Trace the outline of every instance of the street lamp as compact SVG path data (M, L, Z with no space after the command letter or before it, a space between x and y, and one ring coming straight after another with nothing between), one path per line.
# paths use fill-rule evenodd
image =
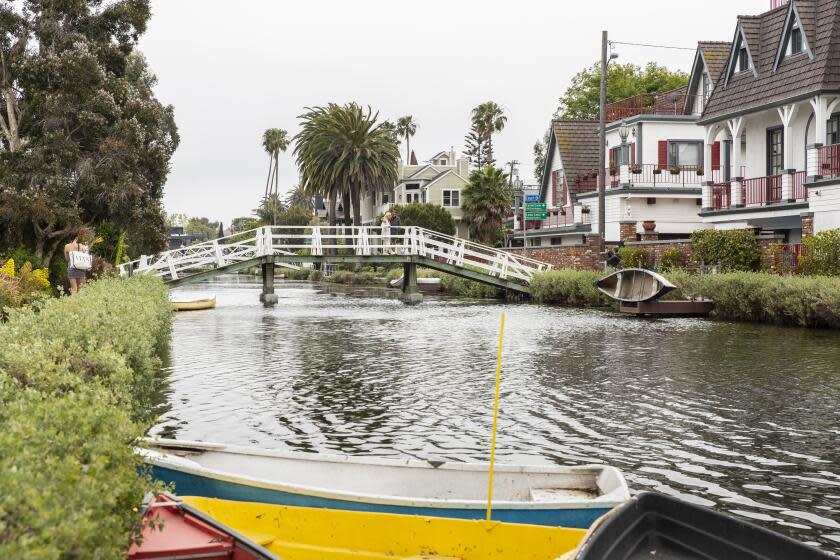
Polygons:
M619 134L621 142L620 160L619 163L620 165L629 163L629 155L627 152L627 139L629 135L630 130L626 120L622 120L621 124L619 127Z

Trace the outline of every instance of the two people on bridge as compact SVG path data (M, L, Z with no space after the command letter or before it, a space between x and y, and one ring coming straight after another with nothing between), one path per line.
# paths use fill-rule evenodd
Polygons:
M396 211L388 211L383 216L380 224L382 237L383 254L396 254L401 252L399 247L402 243L402 238L403 232L399 216Z

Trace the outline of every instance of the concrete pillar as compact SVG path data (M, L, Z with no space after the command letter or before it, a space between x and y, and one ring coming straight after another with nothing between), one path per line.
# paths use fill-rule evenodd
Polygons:
M706 210L710 210L712 207L712 186L713 182L710 180L706 181L703 181L701 185L701 209L705 211Z
M738 117L729 120L727 123L732 139L731 160L731 174L732 180L731 184L730 207L740 207L744 206L744 202L742 194L742 183L743 179L741 165L741 137L744 130L744 124L743 117Z
M278 299L277 295L274 292L274 280L275 264L271 262L261 264L262 272L262 281L263 285L260 299L264 304L266 306L272 306L277 303Z
M629 188L631 185L631 178L630 165L625 163L619 166L619 181L620 187L625 188Z
M792 128L792 123L797 114L800 106L796 103L792 103L787 105L776 108L783 126L783 164L786 168L793 169L793 162L794 146ZM782 200L786 200L783 192Z
M781 178L781 202L794 202L795 199L793 191L794 174L796 173L796 169L784 169Z
M416 264L412 262L405 262L403 265L403 275L401 300L407 303L418 303L422 301L422 295L419 290L417 282L417 277Z
M807 157L806 166L807 171L806 174L806 182L813 182L822 178L822 170L820 167L819 152L823 145L822 143L814 143L806 146L806 159Z
M623 220L619 222L620 234L620 240L624 243L637 241L637 222L634 220Z

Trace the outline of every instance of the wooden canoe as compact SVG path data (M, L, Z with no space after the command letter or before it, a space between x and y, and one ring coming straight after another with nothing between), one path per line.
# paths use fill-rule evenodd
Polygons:
M576 547L586 532L581 529L514 524L482 520L467 520L283 506L250 502L240 502L188 496L181 499L198 510L235 530L285 560L436 560L552 560Z
M165 494L151 499L144 504L142 511L143 520L142 539L140 543L132 543L127 554L128 560L176 560L197 559L280 560L277 556L225 525L169 494Z
M170 296L170 301L173 307L177 311L185 311L211 309L216 306L216 295L192 297L178 295L176 296Z
M164 439L146 439L141 442L140 452L157 480L174 484L177 494L285 505L469 519L481 519L485 515L488 472L488 464L388 459L267 450L218 444ZM497 465L495 469L493 519L507 522L587 528L600 516L630 498L622 473L613 467L600 465L580 466L541 466Z
M657 299L671 291L676 289L676 286L657 273L646 269L636 268L627 268L615 272L596 281L595 285L598 290L610 298L623 302L645 302Z
M642 492L597 522L582 541L578 550L565 554L561 560L625 560L641 558L677 560L828 560L835 557L820 550L739 518L658 493Z
M442 289L441 279L436 277L418 277L417 280L418 289L422 292L431 293L441 291ZM402 276L395 279L390 282L390 286L394 288L399 288L402 286L403 278Z

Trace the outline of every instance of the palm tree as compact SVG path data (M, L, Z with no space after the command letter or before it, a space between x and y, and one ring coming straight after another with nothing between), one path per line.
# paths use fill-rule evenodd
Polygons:
M507 175L500 169L489 165L480 170L473 171L470 177L470 181L463 191L462 207L465 221L469 224L470 233L471 237L489 245L497 245L504 239L504 223L511 211L512 204L510 192L507 188Z
M262 200L259 208L255 209L254 212L261 223L266 224L275 225L277 218L285 209L283 202L276 194L272 192Z
M499 105L492 101L488 101L479 105L473 109L471 114L473 130L487 142L485 164L493 164L492 134L503 131L507 121L507 116L504 115L504 111Z
M309 193L301 184L294 186L291 191L288 192L284 201L285 205L289 208L298 207L313 211L315 206L314 199L314 195Z
M391 186L397 179L398 147L390 128L377 121L378 113L374 114L370 108L364 110L356 102L344 105L330 104L326 107L309 108L302 116L302 130L296 137L295 155L300 169L303 187L309 192L345 197L350 196L345 211L352 205L354 224L359 225L361 221L360 194Z
M415 135L417 126L413 119L413 116L409 115L398 118L396 126L396 132L399 137L404 137L406 141L406 163L409 163L410 153L410 138Z
M279 152L285 152L289 145L288 132L278 128L271 128L264 131L262 145L270 157L268 175L263 200L268 201L269 197L272 195L279 200L279 181L278 172L279 168L278 161ZM276 216L271 215L269 222L273 226Z

